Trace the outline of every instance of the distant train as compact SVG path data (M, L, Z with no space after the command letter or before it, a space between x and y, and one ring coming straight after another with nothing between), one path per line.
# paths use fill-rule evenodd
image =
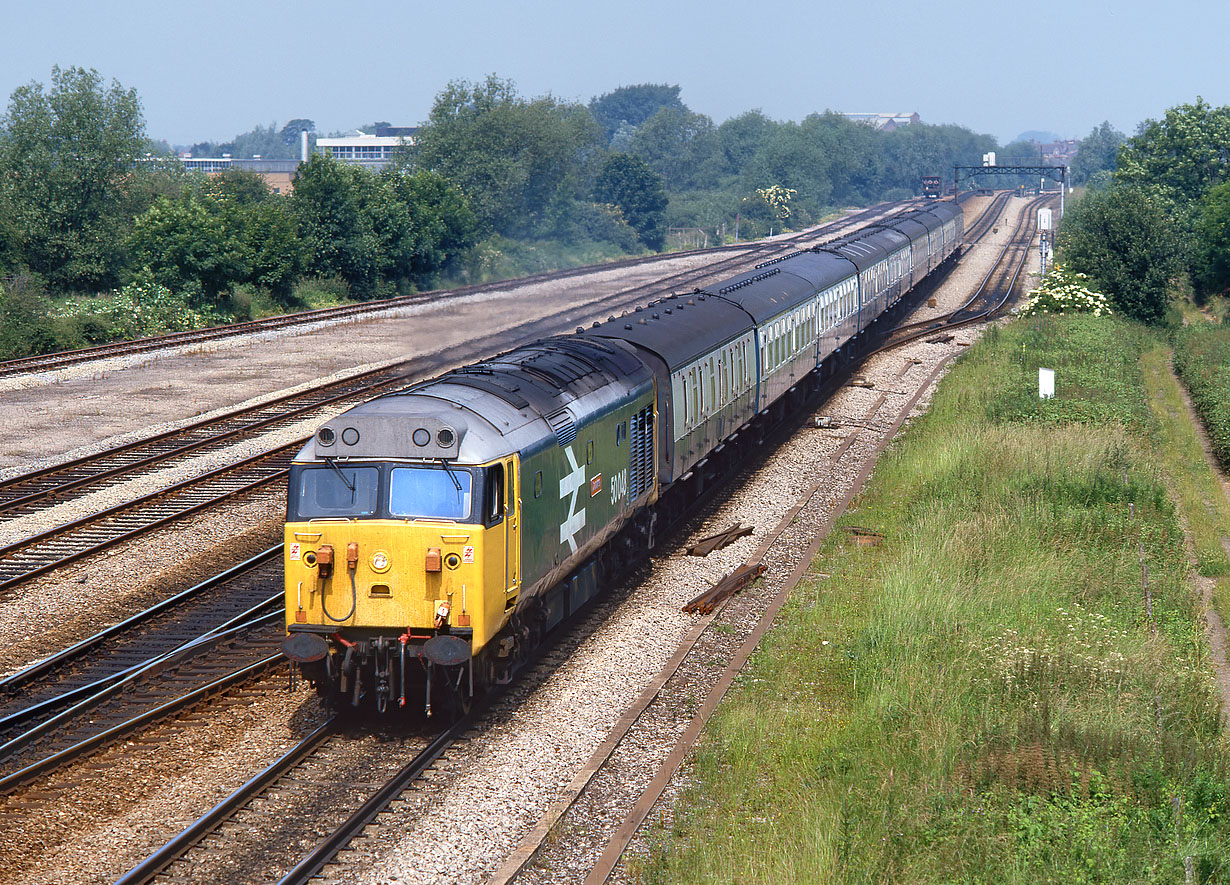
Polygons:
M958 249L964 229L960 207L949 200L900 213L835 241L787 256L709 287L670 297L568 336L549 338L352 408L323 424L291 465L285 533L286 654L329 702L339 706L370 697L378 709L413 698L428 709L444 700L464 709L477 688L500 679L541 636L596 593L604 575L638 561L652 545L656 505L673 486L703 481L709 461L768 411L785 409L833 363L832 357Z

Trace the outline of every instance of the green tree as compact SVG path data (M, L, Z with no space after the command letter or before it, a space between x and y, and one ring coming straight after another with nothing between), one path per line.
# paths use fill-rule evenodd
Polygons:
M630 142L628 152L637 156L662 177L667 188L672 191L714 187L726 170L725 158L712 120L704 115L673 107L664 107L638 127Z
M40 281L27 272L22 272L0 279L0 359L14 359L54 351L58 345L52 322L48 318L50 303Z
M293 288L303 269L306 258L304 246L299 237L298 225L291 211L289 198L279 198L239 207L231 210L240 214L240 234L247 274L246 281L268 291L277 302L284 306L291 306Z
M881 148L883 159L883 185L885 190L902 189L914 194L920 193L921 178L926 175L938 175L946 184L950 184L953 164L971 165L980 162L981 154L996 147L991 136L977 136L965 128L949 125L936 126L918 123L903 127L887 133L882 133Z
M249 271L241 234L232 215L224 211L217 199L185 191L176 201L162 196L142 215L136 219L128 243L132 262L136 268L148 269L154 282L199 303L214 304L234 285L245 280Z
M14 249L22 263L62 290L83 291L112 287L117 281L123 257L120 250L131 216L124 191L134 174L134 163L147 150L141 106L136 93L114 81L108 88L96 70L57 67L53 68L50 90L35 81L14 91L0 127L0 229L20 238Z
M291 201L307 257L305 269L320 276L341 276L360 300L376 297L387 257L382 252L380 238L375 229L372 209L378 199L376 178L365 170L322 155L314 155L307 163L301 164L296 175Z
M427 124L421 127L409 155L414 168L437 172L462 188L483 228L511 237L568 236L569 214L575 202L590 191L602 141L601 131L585 107L561 102L550 96L529 100L519 97L512 82L491 76L480 85L456 80L437 96Z
M668 201L661 177L639 158L627 154L615 153L608 157L596 181L594 194L597 201L618 206L627 222L637 233L641 241L651 249L661 250L665 237L665 211Z
M787 122L775 128L743 170L742 185L749 196L754 196L756 190L777 186L795 190L798 196L797 202L813 213L832 202L833 188L830 176L830 166L835 152L827 133L818 131L814 123L806 129L799 124ZM751 204L743 212L756 211ZM773 219L770 212L765 218Z
M250 206L268 201L274 196L270 187L262 176L255 172L245 169L231 167L217 174L205 178L201 185L201 190L213 197L222 205Z
M418 284L448 265L477 242L479 226L477 219L461 190L437 173L423 170L411 171L403 165L396 164L380 172L381 183L390 200L406 207L407 226L402 239L393 244L393 272L398 279Z
M810 150L822 153L826 160L823 170L833 202L844 205L862 205L876 198L883 191L884 165L882 146L884 134L869 124L852 122L837 113L811 114L800 125L800 136L812 145ZM815 188L822 191L824 184L817 179ZM818 209L823 201L817 201L813 209ZM807 192L799 187L801 196ZM780 182L793 187L789 182Z
M1104 122L1092 130L1088 136L1078 142L1077 153L1071 164L1070 177L1073 184L1086 184L1095 173L1115 170L1118 151L1125 141L1125 135L1112 127L1108 120Z
M734 174L740 174L776 129L779 124L768 118L759 110L753 110L727 120L720 125L717 130L718 140L728 168Z
M1117 308L1125 315L1147 323L1158 323L1164 318L1168 304L1170 282L1183 268L1181 240L1163 199L1141 187L1119 186L1106 191L1091 191L1068 211L1062 223L1057 246L1063 262L1073 271L1086 274L1094 281L1094 288L1111 296Z
M1180 105L1167 110L1162 120L1148 120L1141 124L1138 134L1127 140L1119 152L1116 179L1121 183L1160 188L1177 206L1184 207L1198 202L1211 187L1226 180L1230 169L1230 107L1214 108L1198 97L1196 103Z
M604 132L608 144L623 125L634 130L665 107L687 112L686 107L679 97L681 87L662 84L642 84L622 87L591 100L589 110Z
M300 143L300 136L302 132L314 133L316 128L314 121L303 118L297 118L291 120L281 128L279 135L284 144L297 148Z
M1220 294L1230 287L1230 182L1225 182L1212 188L1202 200L1195 228L1196 239L1194 246L1194 277L1198 294L1203 295Z

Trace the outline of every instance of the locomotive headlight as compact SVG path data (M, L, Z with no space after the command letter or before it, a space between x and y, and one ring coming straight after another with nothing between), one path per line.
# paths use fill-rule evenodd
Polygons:
M371 566L374 571L382 573L388 570L389 566L389 562L387 554L381 551L379 551L373 554L371 561Z

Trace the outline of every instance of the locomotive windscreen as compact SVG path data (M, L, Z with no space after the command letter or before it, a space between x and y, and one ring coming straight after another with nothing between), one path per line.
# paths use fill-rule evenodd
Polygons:
M426 467L396 467L391 471L390 482L389 509L393 517L410 517L439 518L463 520L469 517L471 509L472 475L467 471L454 468L448 470Z
M379 482L379 470L374 467L342 467L334 466L308 468L300 471L296 497L296 507L299 518L351 516L370 516L376 512Z

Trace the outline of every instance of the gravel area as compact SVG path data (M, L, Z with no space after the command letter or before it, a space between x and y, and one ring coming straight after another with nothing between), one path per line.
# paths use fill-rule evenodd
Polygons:
M0 395L6 404L6 420L0 430L0 469L23 472L48 459L62 460L129 435L146 436L155 425L176 426L204 414L279 392L320 378L394 364L415 354L440 352L472 338L476 329L506 328L569 308L576 311L568 320L576 325L598 317L587 305L600 298L714 261L713 256L688 256L626 269L601 270L584 277L529 285L510 284L508 288L435 303L399 308L342 322L311 324L151 353L103 360L43 373L0 378Z
M712 255L686 254L632 267L598 269L584 276L529 284L512 281L500 288L420 305L396 308L339 321L316 323L129 356L98 360L52 371L0 377L0 398L6 406L6 420L0 428L0 480L166 430L249 403L257 403L334 378L394 365L415 355L444 354L475 337L475 329L500 330L559 313L564 330L608 316L609 308L594 303L685 271L712 265L719 259ZM853 226L846 221L822 238L826 240ZM722 260L745 254L733 249L721 255Z
M404 829L394 820L365 842L372 861L347 868L346 882L482 882L532 827L675 649L694 621L679 606L742 562L803 491L826 475L831 481L813 500L819 511L834 504L872 445L856 442L838 466L830 460L849 429L801 431L725 501L698 519L697 536L736 520L756 526L756 533L705 559L670 554L656 559L643 582L606 602L607 618L548 679L507 702L500 724L476 736L449 759L450 777L435 780L428 794L432 814L422 818L407 801ZM15 471L186 421L185 412L224 410L243 400L273 396L268 388L399 361L415 351L444 349L467 338L471 329L546 314L577 293L576 280L557 285L568 292L529 293L513 289L451 305L337 327L264 335L196 350L0 381L0 396L14 403L0 461ZM179 829L170 823L207 806L284 750L320 718L315 700L305 690L289 699L283 692L244 710L242 717L212 708L166 736L159 754L141 763L106 765L77 782L54 823L5 805L0 830L9 837L11 882L110 881ZM24 586L19 597L0 601L0 666L11 670L279 540L285 493L278 489L226 510L205 514ZM649 778L712 679L701 667L688 692L675 694L646 720L660 723L628 736L604 776L612 783L592 815L569 817L563 847L598 844L623 815L615 810ZM949 345L917 345L882 357L866 373L878 389L844 388L824 413L862 417L884 388L904 392L974 334L963 330ZM988 244L975 248L936 295L941 307L966 296L998 248ZM586 862L583 851L544 855L536 881L574 881ZM246 450L309 431L299 426L168 471L163 483ZM131 806L118 801L126 773L142 799ZM802 536L785 541L774 570L801 550ZM0 524L0 537L21 536L38 524ZM608 284L614 289L635 285L625 271ZM100 507L112 494L100 491L85 508ZM595 296L601 285L586 278L585 297ZM658 264L637 271L659 276L668 271ZM733 637L749 624L725 624ZM578 307L576 323L588 321Z

